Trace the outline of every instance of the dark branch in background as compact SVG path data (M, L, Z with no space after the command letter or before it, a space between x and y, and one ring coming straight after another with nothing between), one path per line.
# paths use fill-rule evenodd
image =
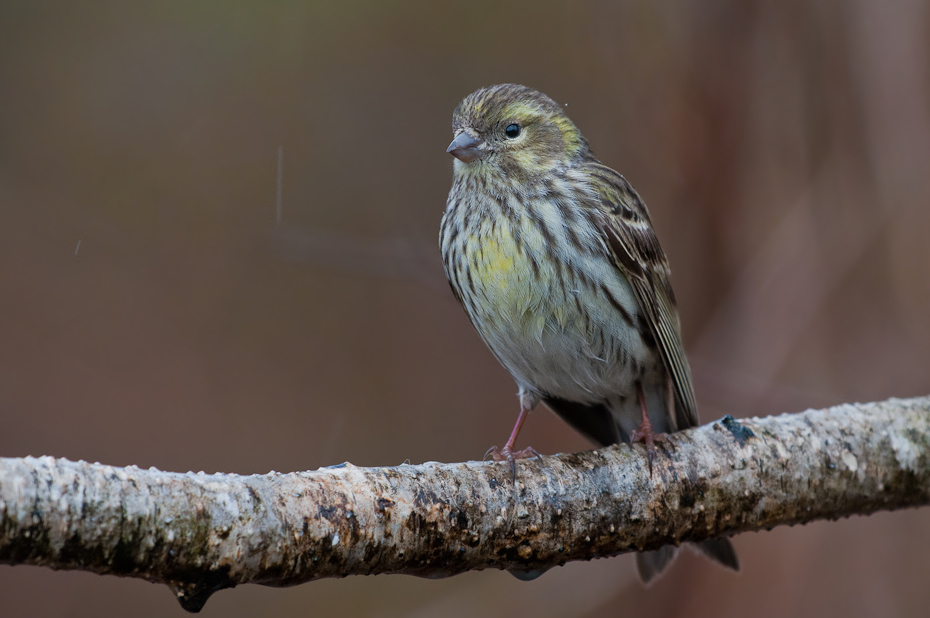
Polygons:
M843 406L825 410L739 421L729 417L673 436L649 476L642 449L623 446L521 461L515 484L506 462L429 463L382 468L360 468L347 464L310 472L256 476L182 474L45 458L0 459L0 564L29 564L143 578L169 585L187 610L198 611L214 591L244 583L286 586L321 578L358 574L399 573L441 578L474 569L544 570L564 563L753 530L930 503L930 397Z

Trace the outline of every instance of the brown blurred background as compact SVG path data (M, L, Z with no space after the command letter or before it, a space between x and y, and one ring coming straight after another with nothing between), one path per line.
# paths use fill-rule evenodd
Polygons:
M348 460L360 466L473 459L506 438L517 411L515 385L479 340L445 285L435 239L451 178L450 114L461 97L480 86L511 80L530 85L563 102L602 160L625 173L645 198L672 264L702 417L764 415L838 403L930 394L930 11L924 2L622 2L319 3L279 2L61 3L6 1L0 9L0 456L47 455L181 471L261 472L303 470ZM636 582L630 556L566 566L528 584L494 570L438 581L391 576L318 582L283 590L246 586L214 596L204 616L712 616L924 616L930 603L930 511L920 509L736 537L745 572L735 576L689 554L648 591ZM27 567L0 567L2 616L182 616L167 589L138 581ZM547 411L534 414L520 441L548 453L589 447ZM284 153L282 223L275 224L278 146Z

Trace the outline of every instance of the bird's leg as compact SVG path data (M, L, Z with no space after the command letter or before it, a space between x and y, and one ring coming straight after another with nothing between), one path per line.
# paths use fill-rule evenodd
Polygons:
M645 399L641 383L637 380L636 385L637 395L642 414L642 422L638 429L634 430L631 435L631 443L642 442L646 448L650 477L652 474L652 466L655 455L655 442L668 442L668 435L664 433L654 433L652 427L651 423L648 417Z
M526 448L515 452L513 449L518 435L528 415L530 410L521 404L521 410L510 436L503 448L499 449L495 446L491 447L485 455L485 459L490 456L497 461L509 461L515 479L516 474L516 467L515 460L532 457L540 457L539 453L531 447Z

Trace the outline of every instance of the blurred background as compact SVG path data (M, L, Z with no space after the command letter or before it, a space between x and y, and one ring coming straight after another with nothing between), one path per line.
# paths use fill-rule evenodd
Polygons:
M671 264L703 420L799 411L813 406L930 394L930 9L922 2L518 2L259 2L59 3L7 0L0 8L0 456L48 455L178 471L257 473L302 470L345 461L368 466L474 459L506 439L518 410L513 381L481 343L445 284L437 244L439 222L451 180L451 112L462 97L479 87L508 80L533 86L563 103L600 158L626 175L646 200ZM434 582L395 575L326 581L280 590L248 585L215 595L203 616L567 616L924 616L930 600L930 510L911 510L735 537L744 572L736 576L688 553L649 590L639 586L630 556L564 566L529 584L491 570ZM0 567L3 616L185 616L167 589L139 581L28 567ZM544 453L586 449L586 442L541 408L520 437ZM276 207L279 148L282 153L282 207Z

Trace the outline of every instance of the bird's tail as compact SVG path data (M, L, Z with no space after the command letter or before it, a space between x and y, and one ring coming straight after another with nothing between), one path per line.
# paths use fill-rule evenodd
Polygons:
M636 557L637 570L643 582L648 583L664 571L677 555L678 548L668 545L657 550L638 553ZM739 561L731 541L727 538L718 538L704 540L694 546L698 551L718 563L735 571L740 571Z

